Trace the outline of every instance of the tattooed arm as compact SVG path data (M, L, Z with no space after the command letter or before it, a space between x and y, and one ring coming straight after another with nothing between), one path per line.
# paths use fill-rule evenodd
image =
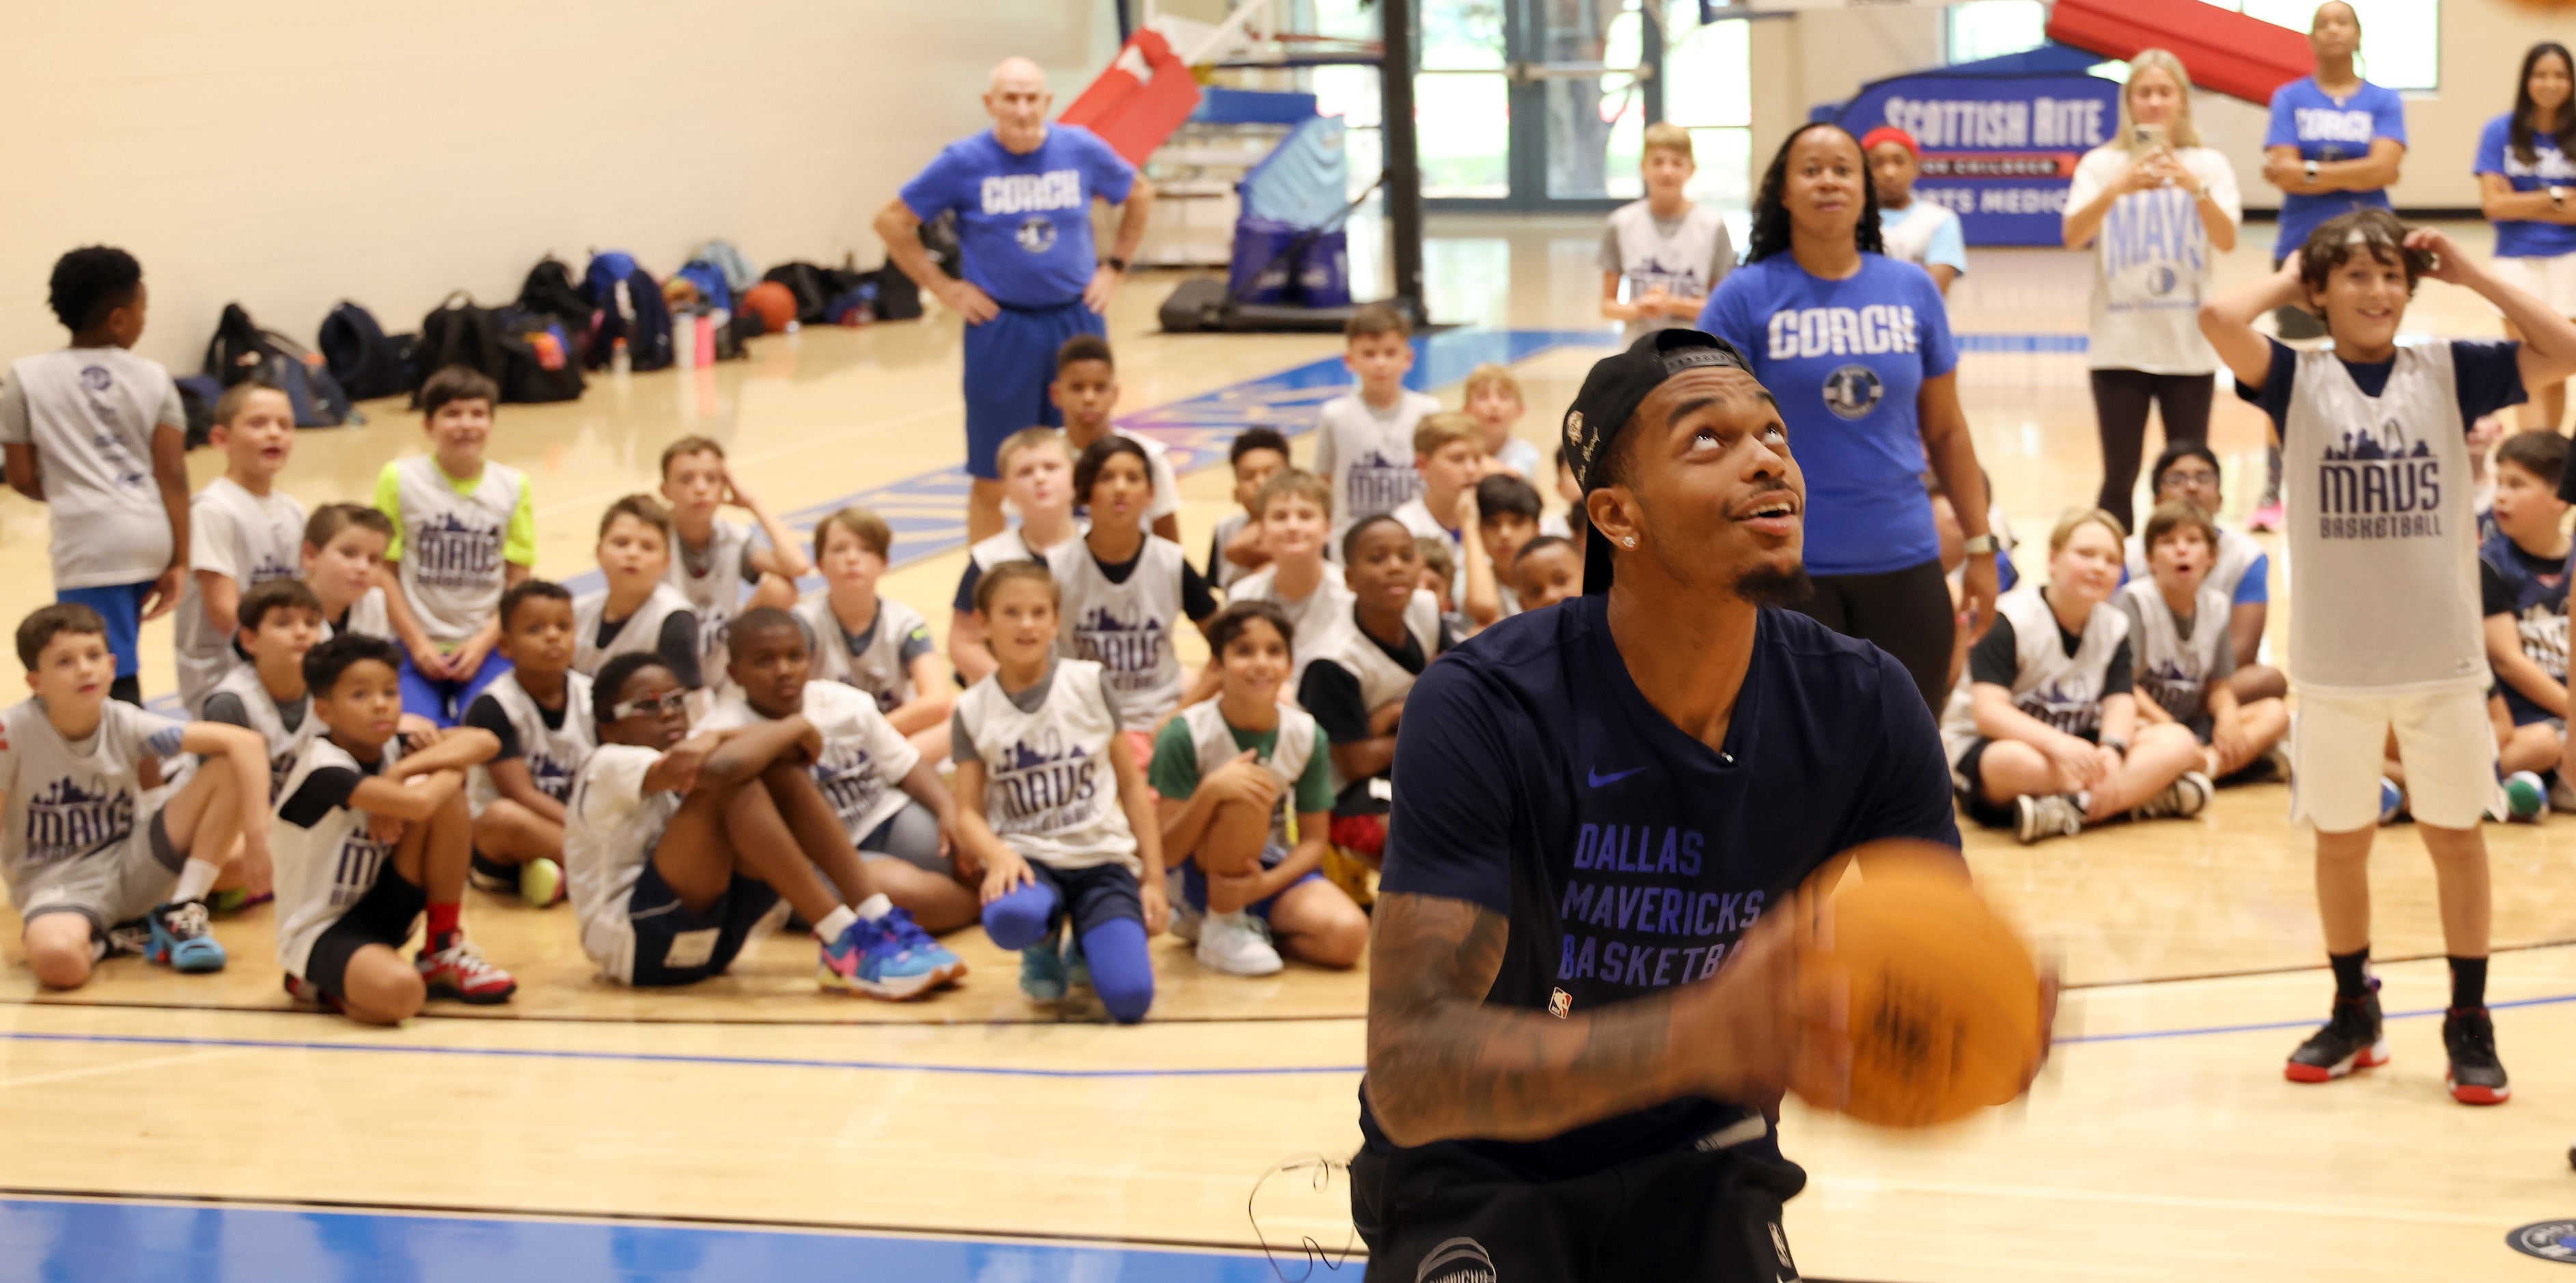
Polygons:
M1483 1004L1501 967L1508 927L1505 916L1470 902L1426 895L1382 893L1373 914L1365 1090L1378 1125L1400 1146L1467 1137L1513 1140L1545 1139L1581 1125L1682 1097L1703 1096L1768 1107L1793 1078L1832 1098L1848 1074L1847 1045L1840 1037L1803 1037L1804 1030L1840 1030L1845 996L1798 980L1796 952L1831 926L1794 896L1765 913L1715 978L1561 1020L1541 1012Z

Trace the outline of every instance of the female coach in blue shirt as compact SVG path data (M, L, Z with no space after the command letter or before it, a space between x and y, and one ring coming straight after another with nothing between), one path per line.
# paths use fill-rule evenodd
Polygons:
M1837 125L1815 123L1791 133L1767 171L1756 200L1747 263L1728 276L1700 314L1698 327L1728 340L1750 357L1755 375L1776 399L1809 486L1806 559L1816 590L1798 609L1838 632L1872 642L1902 662L1931 709L1941 708L1958 621L1940 561L1940 543L1921 476L1927 463L1952 498L1967 544L1963 608L1976 634L1990 621L1997 592L1996 544L1987 527L1989 499L1956 390L1956 356L1940 291L1921 267L1884 257L1876 199L1859 142Z

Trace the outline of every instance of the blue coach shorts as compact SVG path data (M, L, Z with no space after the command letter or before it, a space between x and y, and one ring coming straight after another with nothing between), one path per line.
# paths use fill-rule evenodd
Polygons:
M991 321L966 327L964 341L964 389L966 406L967 468L973 478L999 480L996 453L1001 442L1016 432L1032 426L1061 426L1061 416L1048 397L1057 349L1074 334L1106 335L1105 319L1079 300L1045 309L1023 309L1004 305Z
M147 580L136 583L64 589L57 589L57 602L83 604L98 612L105 624L105 639L116 661L115 676L121 678L135 676L139 669L138 637L142 606L155 581Z

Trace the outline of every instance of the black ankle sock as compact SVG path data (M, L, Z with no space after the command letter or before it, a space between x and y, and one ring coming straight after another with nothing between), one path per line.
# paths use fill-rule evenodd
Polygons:
M520 866L495 860L477 850L470 853L471 866L477 871L494 878L513 883L518 881L520 874Z
M140 707L144 702L141 694L138 674L114 678L110 688L110 698Z
M2337 996L2356 998L2366 996L2368 992L2367 966L2370 952L2366 947L2348 954L2328 955L2336 980Z
M2448 959L2451 969L2452 985L2451 1008L2459 1010L2473 1010L2485 1007L2485 986L2489 960L2484 957L2473 958L2454 956Z

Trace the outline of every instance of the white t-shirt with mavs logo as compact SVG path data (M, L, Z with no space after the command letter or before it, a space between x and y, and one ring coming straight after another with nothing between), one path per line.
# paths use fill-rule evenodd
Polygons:
M2008 687L2015 708L2059 731L2088 737L2098 732L2103 700L2133 689L2128 616L2111 603L2094 605L2071 652L2066 643L2066 634L2038 584L2026 581L1997 600L1995 625L1971 652L1968 673L1955 690L1943 717L1942 737L1954 768L1980 736L1973 713L1970 688L1981 683Z
M465 724L492 732L502 743L494 761L517 760L523 764L535 789L559 803L567 801L574 779L594 748L594 696L591 678L577 671L565 672L564 707L548 711L523 687L515 670L497 679L476 697L464 716ZM477 816L501 796L487 764L471 769L468 794L470 811Z
M1149 534L1123 581L1112 581L1085 540L1073 540L1050 551L1046 560L1062 594L1058 650L1064 657L1098 662L1104 669L1123 721L1148 727L1178 705L1185 689L1173 635L1188 605L1188 583L1195 575L1179 545Z
M2088 364L2093 369L2127 369L2159 374L2207 374L2217 369L2216 354L2197 325L2197 307L2210 290L2213 253L2196 197L2177 185L2124 194L2113 202L2094 239L2095 258ZM2092 149L2079 161L2066 199L2069 210L2087 207L2126 172L2136 155L2125 148L2108 145ZM2233 224L2242 222L2240 196L2232 168L2222 153L2207 147L2176 148L2174 158L2200 182Z
M0 443L34 446L49 522L54 587L59 589L140 583L154 580L171 563L172 531L153 467L152 441L158 427L185 430L185 415L174 383L164 366L120 348L73 348L15 360L0 388Z
M302 978L314 942L375 886L393 852L394 844L378 840L370 831L370 814L349 805L356 787L367 778L380 775L396 761L398 741L387 744L379 761L370 767L325 736L307 742L288 776L272 830L279 964L288 973Z
M1777 400L1808 489L1806 562L1819 575L1880 574L1938 562L1939 542L1920 476L1926 466L1917 404L1925 382L1952 372L1957 362L1944 301L1926 271L1909 264L1865 252L1855 275L1835 281L1813 276L1785 251L1739 267L1726 278L1699 317L1699 328L1724 338L1746 354L1756 376Z
M2291 598L2290 677L2306 689L2374 693L2485 689L2490 679L2484 643L2480 572L2465 433L2473 419L2525 401L2516 343L2457 341L2400 347L2388 363L2347 364L2328 350L2298 353L2274 341L2266 384L2254 397L2277 424L2283 455Z
M819 760L808 769L822 795L843 821L853 844L858 843L905 806L907 799L899 784L919 761L919 752L884 719L871 695L837 682L813 679L804 686L801 712L820 732L824 746ZM722 700L697 730L702 732L734 729L769 720L737 693Z
M1632 302L1658 287L1674 298L1705 298L1734 265L1734 250L1722 216L1713 207L1689 204L1679 218L1666 220L1655 217L1649 201L1640 199L1618 208L1610 214L1599 255L1600 270L1622 277L1626 300ZM1690 324L1681 317L1662 316L1627 320L1622 341L1631 342L1649 332Z
M434 643L456 643L474 634L492 615L504 590L507 570L505 558L509 530L526 484L521 472L490 461L470 493L461 493L431 455L404 457L386 465L392 486L398 535L399 581L421 628ZM380 479L379 495L388 488Z
M1442 409L1439 400L1426 394L1406 390L1394 406L1383 410L1369 405L1356 391L1327 401L1319 410L1314 470L1328 480L1334 500L1333 555L1337 558L1340 535L1359 519L1391 512L1420 492L1421 480L1414 466L1413 433L1423 418Z
M79 741L67 741L49 721L41 698L30 698L0 713L0 789L5 789L5 811L0 811L0 874L5 874L14 902L24 909L30 885L71 862L114 849L127 841L146 812L138 772L141 761L177 753L184 725L112 699L104 703L98 729Z
M279 491L257 496L227 477L218 477L193 497L191 504L191 573L174 616L174 639L183 706L195 711L224 674L240 664L233 650L234 638L214 627L207 617L203 594L195 572L214 572L229 578L240 591L274 579L298 578L306 512L300 503Z
M1120 732L1120 720L1095 662L1058 658L1038 682L1017 694L1005 693L996 674L981 680L961 697L952 716L952 759L981 761L986 775L983 790L984 818L1000 839L1022 858L1069 870L1118 863L1141 875L1136 840L1121 808L1115 771L1108 758L1110 740Z

